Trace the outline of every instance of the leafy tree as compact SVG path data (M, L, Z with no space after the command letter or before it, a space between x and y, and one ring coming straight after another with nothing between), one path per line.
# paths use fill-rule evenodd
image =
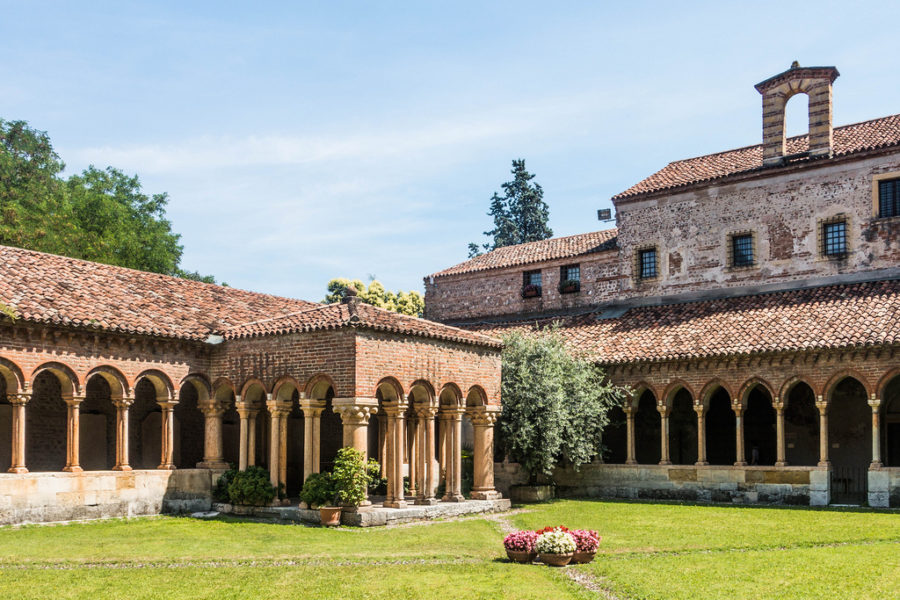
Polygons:
M173 232L164 212L169 198L165 194L145 195L137 176L129 176L114 168L98 169L93 166L65 180L62 175L65 166L54 150L47 133L30 128L25 121L5 121L0 118L0 244L9 245L142 270L214 283L214 278L183 270L179 265L183 251L179 235Z
M362 302L399 313L414 316L421 316L424 312L424 298L418 291L399 291L395 293L385 289L383 285L377 280L372 280L367 287L360 279L351 280L343 278L338 278L330 280L327 287L328 292L322 302L330 305L341 301L347 288L352 287L356 289L358 297Z
M543 199L543 188L538 184L531 181L536 177L526 170L524 159L512 160L513 180L502 184L505 195L501 196L494 192L488 214L494 218L494 228L483 233L493 238L493 242L484 244L480 247L475 243L469 243L469 257L479 256L483 251L490 251L501 247L552 238L553 233L548 224L549 218L549 208Z
M557 327L552 327L540 333L528 334L513 332L504 337L502 368L502 410L499 422L499 442L502 448L528 472L531 483L535 483L539 476L549 476L560 461L578 467L592 460L602 452L602 432L608 421L607 411L624 398L624 390L609 383L601 369L589 360L570 353Z

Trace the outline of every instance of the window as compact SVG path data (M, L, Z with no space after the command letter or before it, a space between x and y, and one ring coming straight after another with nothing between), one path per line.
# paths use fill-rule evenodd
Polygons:
M647 248L639 251L639 279L652 279L657 277L657 252L655 248Z
M890 180L883 180L878 182L878 216L881 218L893 217L900 216L900 179L894 179Z
M560 280L559 289L560 293L573 293L580 290L580 265L567 265L560 268Z
M828 257L841 257L846 255L848 250L847 246L846 227L846 220L840 220L838 221L828 222L823 224L822 234L823 238L823 254Z
M731 237L731 266L736 267L746 267L754 265L754 258L753 237L752 233L745 233L741 234L736 234Z
M528 271L523 274L523 284L522 295L526 298L541 296L542 292L542 278L540 269L535 271Z

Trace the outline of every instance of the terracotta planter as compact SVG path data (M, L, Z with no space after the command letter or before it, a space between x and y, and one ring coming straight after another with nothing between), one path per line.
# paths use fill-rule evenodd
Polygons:
M326 527L335 526L339 526L341 522L342 507L319 507L321 525Z
M512 550L506 549L507 555L510 560L517 563L533 563L537 556L537 552L519 551Z
M575 552L572 557L571 564L585 564L591 562L594 558L596 554L596 550L592 552Z
M538 557L540 561L549 566L560 567L569 564L573 557L573 553L568 553L566 554L539 554Z
M509 488L510 499L517 504L543 502L553 498L555 489L553 485L514 485Z

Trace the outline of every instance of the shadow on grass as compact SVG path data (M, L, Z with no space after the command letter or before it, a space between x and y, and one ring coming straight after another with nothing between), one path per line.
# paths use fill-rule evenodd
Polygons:
M521 504L513 505L512 508L535 508L567 501L588 502L602 504L668 505L673 506L713 507L739 509L773 509L791 511L837 512L850 513L872 513L895 514L900 513L900 508L877 508L865 506L808 506L804 505L724 503L677 500L651 499L633 499L590 497L565 497L555 498L541 503Z

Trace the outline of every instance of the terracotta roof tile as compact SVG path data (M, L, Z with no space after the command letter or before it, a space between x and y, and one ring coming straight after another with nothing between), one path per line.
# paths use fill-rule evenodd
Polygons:
M762 169L762 145L755 145L704 156L673 162L654 174L614 197L614 200L680 187ZM900 114L835 128L833 132L834 155L838 157L900 144ZM808 150L808 135L792 137L787 140L785 152L788 156Z
M536 322L481 325L471 328L497 337L510 330L533 330L560 320L562 333L573 348L604 364L690 359L727 355L743 355L767 352L846 348L900 344L900 280L841 285L671 305L633 308L618 318L598 319L597 313L559 319L548 317Z
M321 305L292 314L238 325L226 329L223 334L228 339L311 331L344 327L358 327L393 333L418 336L486 346L500 347L500 341L486 335L454 327L423 319L400 314L359 302L351 304L342 304Z
M347 305L326 305L258 293L0 245L0 302L14 309L17 318L28 321L182 339L205 340L210 334L221 334L228 338L306 331L347 326L364 326L379 330L497 347L498 342L480 334L359 304L356 315L349 314Z
M556 259L573 257L596 252L615 249L617 240L617 229L599 231L503 247L435 273L431 277L436 277L489 270L528 264Z

